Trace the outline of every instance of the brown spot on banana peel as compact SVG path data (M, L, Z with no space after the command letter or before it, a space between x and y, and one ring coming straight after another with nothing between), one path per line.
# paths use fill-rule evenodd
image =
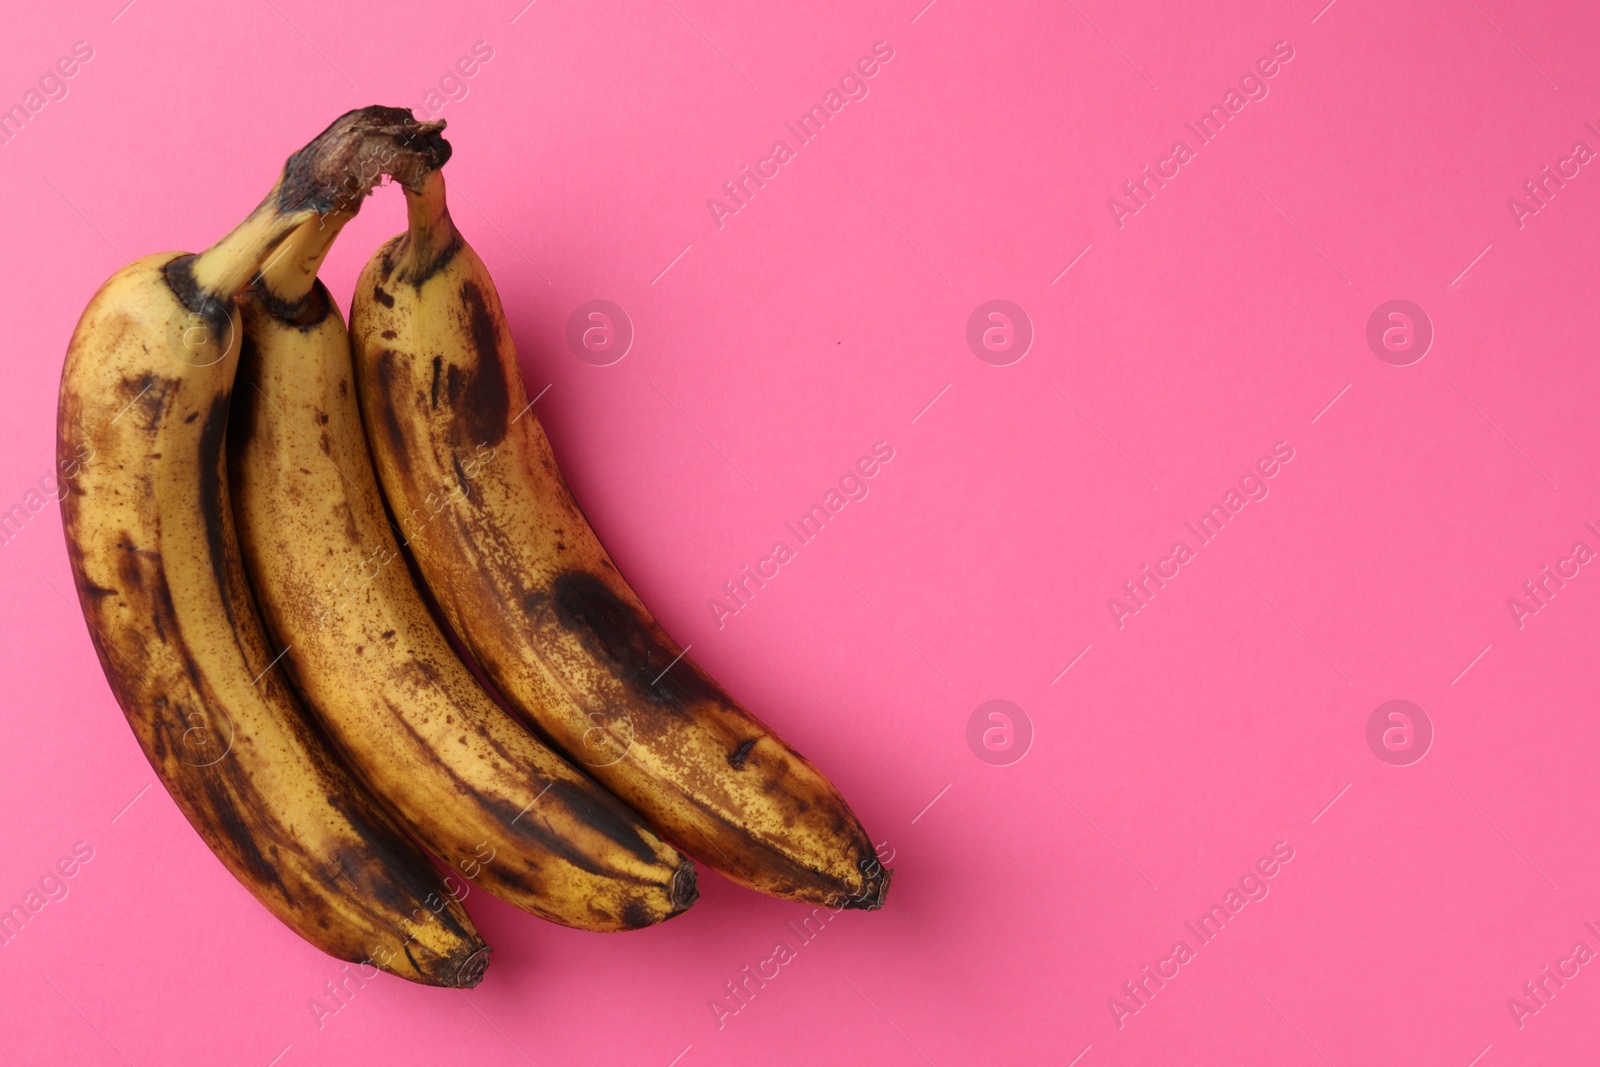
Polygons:
M473 797L506 831L531 843L536 850L587 874L653 894L664 890L675 909L642 925L672 917L697 899L691 863L685 858L666 884L637 876L630 876L600 863L571 840L549 828L542 819L529 818L510 801L481 791L446 769L458 795ZM550 782L541 795L540 804L560 805L574 816L574 821L591 829L647 866L665 869L662 859L635 827L633 814L592 782L559 780ZM489 870L492 878L529 901L541 897L548 872L540 869L533 855L521 854L530 878L513 873L507 863L498 864ZM415 746L428 746L401 711L392 709L395 721L412 736ZM567 922L564 917L539 909L540 916L559 923ZM651 914L636 898L629 902L645 914ZM689 869L687 888L683 883L685 866ZM504 759L511 760L511 755L499 749Z
M241 340L235 386L239 401L231 405L227 430L227 451L230 456L242 454L254 437L259 398L258 385L262 363L252 334L247 330Z
M400 246L409 238L409 231L395 236L384 243L373 255L373 259L381 264L381 275L384 280L388 280L393 276L395 268L395 260Z
M371 854L378 857L386 877L369 878L360 870L349 872L351 877L360 879L369 893L396 911L403 911L416 902L425 904L437 890L420 879L408 856L415 848L391 825L380 825L369 819L359 804L351 803L344 793L335 793L329 801L349 822ZM433 913L452 935L469 941L474 940L471 930L459 921L448 906Z
M860 887L843 884L836 877L813 869L779 851L752 842L753 847L762 853L758 868L764 880L782 897L819 905L835 906L842 899L846 910L878 910L885 900L892 871L881 866L874 855L854 856L854 864L861 877ZM725 831L719 835L725 842L750 841L749 831L686 791L682 797L697 808L705 821L719 825ZM704 840L730 865L748 879L751 874L717 845L715 837L704 833ZM858 835L838 834L841 839L857 838L869 849L865 833L857 823ZM854 817L841 811L836 817L854 821Z
M379 353L374 363L374 373L380 395L377 399L382 430L389 440L389 453L404 475L409 477L411 473L410 458L406 442L405 431L400 420L399 405L405 402L405 375L399 364L401 357L394 349L386 349Z
M388 293L380 286L375 286L373 293L375 299L388 308L393 308L395 304L394 297Z
M535 630L553 623L574 634L598 663L604 664L623 689L621 706L608 706L607 714L623 718L629 698L639 699L675 718L695 718L695 705L707 700L744 717L749 715L684 656L663 676L661 672L680 652L656 625L615 593L603 578L576 570L557 577L550 593L525 594L522 603ZM830 790L836 807L826 828L830 837L848 849L858 876L848 879L810 867L803 861L752 837L751 831L690 790L677 790L678 798L698 810L700 849L692 835L678 841L687 851L723 861L723 868L782 896L814 903L871 910L881 906L887 889L888 872L867 876L862 867L875 861L868 838L842 799ZM802 797L788 794L780 781L762 779L762 792L788 813L783 820L790 824L800 817ZM635 733L647 729L646 720L633 716ZM803 758L772 737L781 750L804 763ZM740 843L747 845L750 857L739 863ZM746 719L745 731L760 725ZM679 827L696 830L695 821ZM774 773L787 768L781 760Z
M131 407L137 403L144 416L145 430L153 430L158 423L169 393L178 383L170 379L160 377L153 373L144 373L133 379L122 382L120 388L128 398L127 404ZM192 413L188 422L199 413Z
M202 425L197 461L199 475L198 502L202 517L210 566L219 590L228 590L230 586L228 523L226 489L223 477L224 453L230 396L227 391L221 391L213 398ZM225 595L221 599L231 625L238 626L232 597Z
M699 701L713 701L731 705L733 701L678 650L674 649L658 626L640 616L636 609L616 594L605 580L585 571L569 571L554 578L550 603L560 626L576 635L587 650L607 664L635 696L656 706L680 711Z
M736 769L742 769L751 751L757 743L758 738L751 738L742 742L728 757L729 765Z
M510 401L505 369L500 348L500 325L490 310L483 293L476 282L469 280L461 284L460 297L472 341L474 358L469 372L464 372L454 363L447 371L447 394L454 412L459 444L466 448L495 445L505 438L510 410Z

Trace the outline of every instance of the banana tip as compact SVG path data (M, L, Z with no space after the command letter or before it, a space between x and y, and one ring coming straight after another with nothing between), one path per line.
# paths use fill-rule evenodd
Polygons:
M490 961L490 950L487 946L470 955L461 965L452 984L457 988L474 988L480 983L484 976Z
M696 870L693 861L685 857L682 864L674 874L670 888L671 900L676 914L686 910L699 899Z
M894 871L880 866L878 876L869 880L862 893L848 898L844 907L848 910L876 911L884 906Z

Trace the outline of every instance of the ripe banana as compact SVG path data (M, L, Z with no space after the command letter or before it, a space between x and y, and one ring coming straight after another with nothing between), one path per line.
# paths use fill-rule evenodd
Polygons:
M96 462L81 468L61 502L67 546L81 605L107 679L152 767L187 818L228 870L274 914L313 945L342 960L367 962L413 982L472 987L482 976L489 951L431 863L326 750L275 664L241 565L224 471L224 439L241 325L233 299L287 233L351 196L363 196L380 171L410 175L425 161L437 166L449 154L433 126L414 124L408 111L371 108L347 114L289 160L271 194L232 232L199 256L168 252L137 260L115 273L91 301L73 335L64 368L58 409L58 456L76 456L78 442L92 441Z
M882 904L890 880L858 820L828 780L703 673L659 626L620 575L571 496L537 418L533 416L497 292L485 267L451 222L441 173L407 189L409 231L384 245L369 261L357 285L350 318L359 396L374 459L387 499L407 531L419 570L450 624L505 698L555 745L641 814L670 841L736 881L774 896L828 906L874 909ZM469 477L464 466L486 448L497 457Z
M229 429L229 480L244 561L270 634L286 650L289 675L352 770L426 846L488 892L543 918L582 929L612 931L642 927L679 914L697 898L694 864L662 841L632 812L539 741L516 717L495 703L453 651L431 614L402 559L374 476L354 390L349 340L343 320L315 273L348 214L304 224L241 300L245 341ZM465 477L495 460L489 448L465 459ZM453 480L440 493L468 491Z

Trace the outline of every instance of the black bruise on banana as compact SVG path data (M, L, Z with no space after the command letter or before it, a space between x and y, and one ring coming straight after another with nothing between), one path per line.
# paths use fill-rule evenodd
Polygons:
M499 343L499 331L481 290L475 282L467 281L461 286L460 295L477 358L471 371L466 373L453 363L448 369L446 381L448 399L455 413L459 439L463 445L495 445L505 438L509 414L510 400Z
M652 865L658 862L654 851L638 832L637 826L622 805L607 793L586 791L570 781L550 782L549 790L567 807L578 814L584 823L629 852L643 863Z
M232 324L231 312L232 304L203 289L194 277L192 269L195 257L192 253L176 257L162 266L161 270L164 281L182 306L203 320L211 336L228 337Z
M751 751L757 743L758 738L751 738L742 742L728 757L729 765L736 769L742 769Z
M286 904L295 905L299 904L278 873L274 865L264 854L258 839L265 827L251 824L241 812L242 802L257 798L235 795L245 791L235 776L207 775L199 784L207 799L207 806L227 839L240 863L261 883L275 885Z
M626 684L633 695L654 705L682 712L699 701L732 702L693 663L662 641L657 628L647 622L600 578L585 571L572 571L559 575L552 583L548 600L561 627L577 635L587 650L612 668L613 673ZM545 595L535 593L525 599L524 605L535 618L546 602Z
M252 403L242 403L231 409L227 429L227 450L229 454L241 454L253 438L256 430L256 405ZM235 389L254 389L259 378L261 363L258 349L252 337L247 331L241 341Z
M435 891L416 878L413 866L407 862L408 843L370 822L356 804L348 803L343 793L330 796L330 803L344 816L367 847L383 861L388 878L367 879L365 888L382 902L398 911L404 911L409 903L420 902L425 905ZM471 941L472 934L458 923L446 907L433 913L453 934Z
M580 822L623 849L647 866L659 864L659 858L638 832L621 803L594 788L570 781L550 781L546 791L552 799L577 815ZM525 813L510 802L471 786L446 766L446 772L460 795L473 797L511 832L533 843L539 849L589 874L617 878L619 873L601 866L572 840L550 830L538 820L520 818ZM684 879L682 867L674 875L671 898L680 912L699 898L694 877ZM538 888L510 870L506 864L493 868L494 879L528 896L536 896ZM419 747L428 745L404 715L391 705L395 717ZM649 926L658 921L639 901L628 901L623 921L628 921L627 908L635 909L634 914L647 916L638 926ZM537 876L539 868L530 860L527 865ZM685 858L684 865L692 875L692 862ZM647 888L655 883L634 880ZM511 758L495 746L504 758Z
M463 499L471 500L471 486L470 481L458 457L452 452L451 459L454 473L463 494Z
M210 565L219 590L229 589L227 503L222 473L230 397L228 390L214 396L203 423L197 458L199 474L199 505L202 516ZM222 603L230 622L236 629L238 622L231 597L223 596Z
M249 290L249 299L255 302L278 323L293 327L303 333L308 333L325 320L334 306L332 298L319 278L310 290L295 301L287 301L275 295L267 286L258 284Z
M134 379L123 383L124 392L129 396L129 406L138 403L145 417L145 430L152 433L165 406L169 389L176 384L170 379L162 378L152 373L145 373ZM192 421L198 413L192 413L185 422ZM82 488L74 485L75 489L82 495ZM159 391L155 390L156 385L163 386Z
M216 826L223 838L209 843L231 855L259 884L275 886L283 901L293 905L298 903L265 850L276 851L281 843L278 824L263 817L271 809L262 801L248 777L239 774L231 761L205 768L183 763L181 755L189 721L181 705L174 706L166 696L157 696L150 707L167 711L143 717L164 781L175 779L185 783L181 793L205 812L207 824ZM201 672L183 637L160 552L138 550L128 543L118 561L118 576L124 586L114 594L136 610L142 605L154 621L160 639L171 648L196 699L207 708L221 704ZM344 804L344 812L370 847L402 860L390 839L360 820L360 814ZM94 642L102 660L110 663L114 656L133 663L145 658L129 645L131 631L118 631L121 644ZM140 692L130 687L126 673L119 670L106 672L123 706L140 706ZM390 864L391 876L410 874L408 863ZM152 680L142 676L136 682L147 687ZM427 894L419 891L413 895L419 902ZM401 902L388 901L396 908Z
M394 460L407 477L411 474L410 456L406 444L405 432L400 420L399 405L404 386L401 368L397 365L400 357L394 350L386 349L377 356L374 368L378 386L384 397L380 410L383 431L389 437Z
M893 871L877 863L875 855L856 859L855 864L863 879L862 889L856 893L839 893L835 887L838 883L830 876L818 871L791 857L778 855L768 858L768 872L776 876L780 873L787 885L779 886L787 891L808 887L844 899L842 909L872 911L881 908L886 898ZM748 836L748 831L712 806L690 795L689 800L708 820L726 828L731 837ZM835 813L835 834L841 831L843 813ZM702 833L702 839L716 849L715 839ZM725 852L722 857L739 867ZM876 871L868 873L875 864Z

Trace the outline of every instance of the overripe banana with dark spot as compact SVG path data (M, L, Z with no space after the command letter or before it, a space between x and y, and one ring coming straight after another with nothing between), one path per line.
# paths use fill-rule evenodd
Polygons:
M245 564L270 634L284 648L291 678L350 768L424 844L466 879L526 911L565 925L599 931L633 930L677 915L697 898L694 864L664 842L616 799L557 755L487 693L458 657L430 613L401 554L373 472L354 388L349 339L342 319L316 273L347 214L303 224L241 299L245 346L229 424L229 482ZM468 478L497 461L493 448L463 458ZM453 480L441 492L464 492Z
M504 697L555 745L646 818L668 840L734 880L778 898L871 910L882 905L890 879L854 813L824 776L711 680L660 627L619 573L570 494L527 395L497 292L483 264L449 219L442 174L430 174L419 188L407 188L409 231L384 245L369 261L357 285L350 315L360 401L381 485L403 528L417 528L410 547L420 571L451 625ZM486 448L496 456L469 477L465 467Z
M273 191L233 232L201 254L164 253L137 260L115 273L89 303L69 346L59 397L57 455L77 456L79 442L93 442L94 462L80 467L61 500L64 531L80 602L105 674L147 758L189 822L232 874L277 917L315 946L342 960L366 962L420 984L471 987L483 976L488 950L432 863L328 751L275 664L240 561L224 468L224 440L241 333L235 299L279 242L300 224L365 193L381 171L403 176L448 157L435 126L415 124L406 110L370 108L347 114L290 159Z

